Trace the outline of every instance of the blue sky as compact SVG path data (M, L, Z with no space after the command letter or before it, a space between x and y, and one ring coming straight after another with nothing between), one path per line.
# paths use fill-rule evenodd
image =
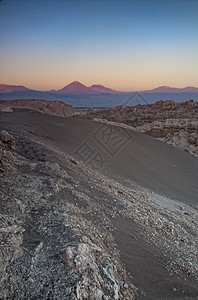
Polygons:
M72 81L77 80L87 85L100 83L109 87L124 90L148 89L161 85L170 85L180 87L191 85L198 86L198 0L182 0L164 1L146 0L142 1L112 0L101 1L97 0L76 1L64 0L39 0L35 1L13 0L1 0L0 5L0 82L10 84L22 84L31 88L44 90L61 88Z

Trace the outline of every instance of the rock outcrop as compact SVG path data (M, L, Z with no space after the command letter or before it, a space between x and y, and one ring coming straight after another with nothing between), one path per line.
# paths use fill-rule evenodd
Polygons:
M188 152L195 155L198 155L198 119L168 119L161 121L155 121L151 123L136 127L135 130L149 135L159 139Z
M2 112L13 112L12 108L8 107L4 107L3 109L2 107Z
M16 143L14 137L4 130L3 130L1 131L0 132L0 140L2 144L2 147L8 149L8 150L12 150L15 151L16 147Z
M188 102L177 103L171 100L163 101L161 100L153 104L147 104L145 105L139 104L135 106L129 106L123 105L110 109L103 109L101 110L91 109L86 112L82 112L82 117L90 119L98 118L116 122L124 123L133 127L135 127L161 120L180 118L198 118L198 102L194 102L193 100L187 101Z
M16 144L15 139L13 138L14 137L4 130L0 131L0 177L7 171L11 170L12 169L12 165L10 163L13 159L14 154L15 156Z
M5 112L10 112L17 108L27 109L46 114L64 117L65 116L69 116L73 115L76 111L72 106L65 103L61 101L40 100L36 99L21 99L17 100L0 100L0 111Z
M81 117L89 119L109 121L110 122L116 122L118 126L119 124L125 124L136 130L154 137L180 148L192 154L198 155L198 102L194 102L193 100L181 103L177 103L169 100L167 101L159 101L153 104L130 106L118 106L111 109L97 110L92 109L85 112L81 113Z

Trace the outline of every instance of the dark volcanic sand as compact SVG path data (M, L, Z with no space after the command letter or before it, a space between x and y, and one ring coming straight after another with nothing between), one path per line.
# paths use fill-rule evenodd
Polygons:
M85 141L108 161L99 171L123 184L127 186L134 182L136 184L142 187L180 202L197 208L198 176L198 159L191 155L171 146L156 140L148 136L135 132L126 129L118 133L121 139L130 136L130 139L114 156L105 149L103 144L99 143L94 136L102 125L95 122L78 118L63 118L43 115L25 110L25 111L18 110L13 113L0 113L0 129L4 129L8 131L16 137L21 154L33 160L36 159L43 161L58 161L56 157L43 151L42 146L35 148L31 143L19 138L24 132L38 137L60 150L69 154L78 160L78 149ZM122 261L126 266L127 271L131 274L133 284L144 291L139 297L145 299L198 299L198 287L194 279L185 280L182 278L178 279L175 275L171 275L165 268L166 262L160 251L143 241L140 234L140 229L132 221L122 218L113 220L113 224L116 229L114 233L118 246L121 252Z
M150 190L193 206L197 208L198 202L198 159L195 157L179 149L166 144L143 134L125 129L124 130L130 136L130 140L121 149L114 157L108 154L100 144L95 141L93 135L101 126L101 124L88 120L77 118L63 118L55 117L28 112L25 113L18 112L14 113L1 113L1 127L16 132L22 129L36 134L49 141L55 143L58 148L70 154L78 159L78 155L75 152L85 140L95 149L102 154L108 162L104 164L103 172L125 184L129 181L132 181L143 187L150 189Z
M140 228L130 220L126 219L115 219L113 223L116 228L115 233L116 242L119 246L121 257L124 263L126 269L129 274L132 283L140 289L137 299L150 299L148 300L157 299L198 299L198 287L195 280L193 278L186 280L184 276L179 278L173 274L170 277L170 272L165 267L168 261L161 254L157 247L146 243L142 238L142 232Z

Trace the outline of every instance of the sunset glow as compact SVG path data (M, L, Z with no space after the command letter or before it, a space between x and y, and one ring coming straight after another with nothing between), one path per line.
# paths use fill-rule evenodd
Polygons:
M1 0L0 5L0 83L23 85L32 89L44 90L59 89L73 81L77 80L88 86L99 83L113 89L125 91L151 89L161 85L168 85L182 88L189 85L198 86L198 41L197 37L198 29L198 1L189 0L161 1L105 0L107 1L85 0L64 1L58 0L50 1Z

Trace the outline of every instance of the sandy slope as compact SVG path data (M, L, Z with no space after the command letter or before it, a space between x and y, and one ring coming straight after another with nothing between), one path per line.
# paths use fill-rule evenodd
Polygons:
M126 184L131 181L135 182L142 187L148 188L158 193L197 207L198 159L178 149L158 141L153 138L140 133L127 130L119 130L116 135L118 141L123 138L123 142L128 141L113 155L114 150L110 147L108 152L108 144L102 141L100 134L97 135L97 130L100 131L106 129L108 135L108 125L102 125L98 123L78 118L56 118L49 116L40 116L39 114L29 113L25 115L20 113L9 115L9 122L5 125L12 129L14 124L19 124L20 128L24 128L26 131L28 126L30 131L34 131L39 135L45 136L49 139L54 141L57 146L63 151L65 151L79 159L78 150L84 142L88 143L92 150L95 149L97 153L101 154L105 162L103 166L102 171L106 173L110 176Z
M73 168L70 167L67 171L70 176L77 181L76 190L89 197L88 206L97 212L95 216L89 213L91 209L80 206L79 214L83 213L82 218L86 218L99 229L101 225L101 219L105 224L103 214L110 219L114 237L118 248L121 252L121 259L132 276L131 281L143 292L140 297L147 299L194 299L198 294L197 286L195 282L197 263L193 261L194 267L190 268L191 259L196 258L196 249L194 244L196 235L198 166L197 158L178 149L137 132L117 128L87 120L75 118L63 118L41 115L37 113L19 111L11 114L5 113L0 114L1 127L9 131L16 137L18 144L18 151L32 161L41 160L45 161L58 162L62 168L66 167L63 159L64 153L73 156ZM39 150L39 144L43 143L55 152L49 156L45 150ZM89 158L85 155L84 147L92 151ZM75 200L68 199L71 204Z

